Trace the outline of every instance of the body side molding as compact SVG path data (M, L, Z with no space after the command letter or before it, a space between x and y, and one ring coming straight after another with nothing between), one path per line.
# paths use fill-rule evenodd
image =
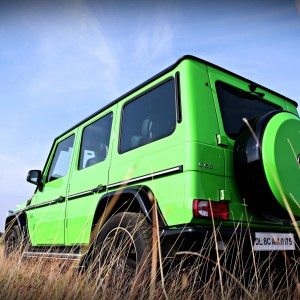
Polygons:
M167 176L172 174L175 173L183 172L183 166L181 165L175 167L159 171L144 175L136 177L126 180L110 184L107 185L107 188L110 189L121 186L125 186L128 184L130 184L140 182L148 179L152 179L164 176Z

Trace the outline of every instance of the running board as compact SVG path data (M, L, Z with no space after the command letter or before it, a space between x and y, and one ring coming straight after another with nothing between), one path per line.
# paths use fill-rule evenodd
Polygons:
M52 259L68 260L73 261L79 261L82 257L82 255L80 254L68 253L64 253L46 252L24 252L22 256L24 258L33 258Z

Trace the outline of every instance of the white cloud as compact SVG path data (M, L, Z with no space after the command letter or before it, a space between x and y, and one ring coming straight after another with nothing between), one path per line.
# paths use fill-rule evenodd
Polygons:
M39 28L36 29L37 35L38 47L35 49L38 66L29 85L29 90L32 96L42 103L48 103L53 104L56 100L59 105L64 101L74 102L74 98L68 97L57 97L69 93L90 91L92 89L100 91L100 86L104 86L110 93L114 95L118 93L116 82L120 72L118 59L113 47L114 42L105 34L100 23L91 11L87 7L84 2L78 1L77 5L71 6L70 11L67 11L64 20L60 20L54 25L51 18L44 20L39 20ZM36 26L36 23L30 26Z
M171 20L166 17L160 12L152 20L150 25L146 27L144 26L139 29L137 34L137 38L135 43L135 47L134 56L138 62L143 63L143 65L152 63L156 60L164 57L165 58L171 55L173 50L173 33L171 27Z
M14 162L14 161L13 157L12 157L5 155L4 155L0 153L0 163L3 162Z
M141 60L146 58L149 61L155 60L157 58L169 54L172 49L172 32L169 24L165 22L159 24L155 24L156 26L155 30L149 30L149 33L141 32L139 34L136 45L136 51L135 56Z

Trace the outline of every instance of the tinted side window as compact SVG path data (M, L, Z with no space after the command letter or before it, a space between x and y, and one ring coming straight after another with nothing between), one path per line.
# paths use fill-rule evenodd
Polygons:
M232 138L235 138L239 133L241 129L244 124L243 118L250 119L274 110L280 109L280 107L274 104L268 103L256 95L246 91L242 90L221 82L217 82L216 85L218 98L223 121L224 127L226 134Z
M119 152L122 153L133 149L170 135L175 130L176 124L176 110L175 99L174 80L172 79L164 83L125 105L123 111L120 144Z
M47 182L52 181L61 177L65 176L68 172L71 159L73 150L74 139L75 135L73 135L62 141L57 145L53 160L52 161L49 173L48 172Z
M83 169L105 160L108 152L112 122L112 117L114 116L110 112L109 114L96 121L84 128L83 132L80 152L79 169Z

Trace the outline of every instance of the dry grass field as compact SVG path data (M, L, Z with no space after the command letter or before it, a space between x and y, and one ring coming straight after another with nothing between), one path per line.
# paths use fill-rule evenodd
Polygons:
M144 274L130 275L118 266L118 253L112 253L109 262L99 268L97 274L89 275L89 272L79 274L74 264L59 261L36 259L23 259L17 254L7 260L3 255L3 245L1 246L0 269L0 299L132 299L195 299L199 298L210 299L300 299L298 279L296 273L299 269L299 260L291 259L286 260L287 267L283 268L276 265L276 256L269 255L257 263L250 262L249 257L258 255L251 250L246 261L240 250L242 246L239 242L232 243L236 246L232 256L228 253L231 251L220 252L217 260L213 260L208 254L209 247L214 248L213 241L209 241L198 253L186 252L177 254L174 266L162 272L161 266L162 262L158 257L156 273L156 277L150 276L154 266ZM278 253L277 255L284 257L285 253Z

